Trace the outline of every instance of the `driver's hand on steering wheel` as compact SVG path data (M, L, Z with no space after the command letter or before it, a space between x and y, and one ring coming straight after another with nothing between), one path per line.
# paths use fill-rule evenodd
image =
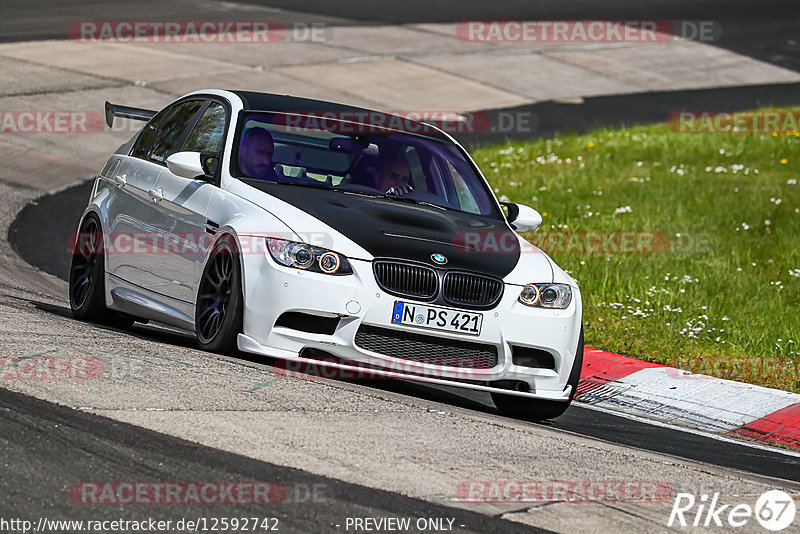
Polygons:
M385 195L403 196L413 191L413 187L409 185L397 185L392 187L385 192Z

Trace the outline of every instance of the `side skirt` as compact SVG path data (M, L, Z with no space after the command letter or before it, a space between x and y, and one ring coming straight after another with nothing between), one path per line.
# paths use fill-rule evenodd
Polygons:
M133 284L106 272L105 280L107 295L106 302L109 309L118 311L192 332L194 332L194 304L168 297Z

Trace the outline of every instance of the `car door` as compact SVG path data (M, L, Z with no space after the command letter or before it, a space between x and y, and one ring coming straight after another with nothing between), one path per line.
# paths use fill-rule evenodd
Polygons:
M102 174L109 181L112 192L106 206L109 226L107 236L108 240L106 270L109 274L136 285L141 285L140 269L145 260L142 251L146 251L148 238L146 224L147 216L151 203L148 191L153 188L163 167L150 164L142 159L151 144L160 124L168 110L164 110L151 119L143 128L129 154L120 154L109 160L109 165Z
M112 247L109 254L110 272L138 286L149 289L154 287L160 254L156 247L158 237L151 232L147 223L153 204L152 193L160 175L166 167L160 162L150 158L155 145L165 134L164 128L170 128L177 120L189 123L205 102L204 98L191 101L182 101L165 108L149 121L140 134L129 155L123 156L115 174L117 186L127 200L126 204L119 209L118 223L112 231Z
M158 278L153 289L163 295L186 302L194 302L195 285L209 241L214 240L206 231L206 221L205 214L216 187L208 181L210 177L184 178L173 174L168 168L164 168L154 188L156 197L147 222L150 230L161 237L157 274ZM219 158L223 144L228 115L225 106L219 102L209 99L199 112L199 116L185 133L173 143L166 142L153 152L152 157L164 161L173 153L180 151L200 152L206 159L212 157Z

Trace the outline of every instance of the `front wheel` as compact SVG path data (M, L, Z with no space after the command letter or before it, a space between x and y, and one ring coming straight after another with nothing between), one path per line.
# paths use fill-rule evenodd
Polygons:
M543 420L557 418L566 411L576 394L582 366L584 347L584 331L582 325L581 329L575 359L567 384L573 387L568 401L552 401L528 398L496 393L491 393L492 399L499 411L505 415L516 418L531 420Z
M231 353L236 350L238 334L242 331L243 301L241 286L241 269L235 240L227 234L219 240L212 250L199 285L195 314L195 330L200 348L214 352Z

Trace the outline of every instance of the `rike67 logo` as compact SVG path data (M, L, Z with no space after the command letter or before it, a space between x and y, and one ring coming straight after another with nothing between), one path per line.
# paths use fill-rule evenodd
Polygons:
M719 493L715 493L710 497L706 494L702 494L698 500L691 493L677 493L667 525L668 527L686 527L690 525L696 527L722 527L727 529L745 526L754 518L765 529L776 532L783 530L792 525L796 512L796 505L792 497L783 491L777 490L770 490L760 496L753 507L747 504L719 504Z

